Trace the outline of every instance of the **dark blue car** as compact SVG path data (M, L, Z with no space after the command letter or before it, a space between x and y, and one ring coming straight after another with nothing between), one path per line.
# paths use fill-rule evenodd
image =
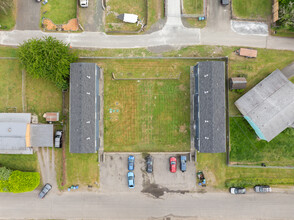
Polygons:
M135 157L131 155L128 157L128 169L129 171L133 171L134 169Z

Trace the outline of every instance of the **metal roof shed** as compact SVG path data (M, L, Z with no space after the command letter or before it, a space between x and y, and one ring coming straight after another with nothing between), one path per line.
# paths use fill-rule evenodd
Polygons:
M99 125L101 109L101 100L102 96L99 91L100 83L102 75L101 69L94 63L72 63L70 67L70 137L69 136L70 143L70 153L96 153L100 145L100 134Z
M234 77L230 78L230 88L231 90L236 89L245 89L247 84L247 82L246 78L242 77Z
M259 138L265 140L269 142L270 141L288 127L292 126L294 122L294 84L287 79L279 69L277 69L235 102L235 104L244 117L254 129Z
M131 23L136 23L138 20L138 16L134 14L133 14L123 13L125 14L121 14L116 17L124 22Z

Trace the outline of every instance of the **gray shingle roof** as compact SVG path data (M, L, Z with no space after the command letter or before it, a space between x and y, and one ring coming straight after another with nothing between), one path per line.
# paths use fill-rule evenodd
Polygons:
M200 62L194 67L195 81L194 106L194 118L196 127L195 130L195 147L198 151L206 153L218 153L226 151L226 125L225 102L225 63L220 61L208 61L206 62Z
M249 119L253 127L258 135L263 139L270 141L286 128L291 126L294 122L294 84L289 81L280 70L277 69L235 102L235 104L240 111L245 117Z
M100 68L94 63L72 63L70 69L70 153L94 153L98 150L100 141L99 140L99 117L100 113L99 92L99 88Z

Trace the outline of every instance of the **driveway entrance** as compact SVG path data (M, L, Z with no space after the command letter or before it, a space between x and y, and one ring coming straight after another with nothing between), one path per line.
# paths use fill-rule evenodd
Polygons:
M40 15L41 3L39 3L34 0L18 0L17 3L17 11L16 24L15 29L20 30L38 30L41 28L39 27L40 21Z

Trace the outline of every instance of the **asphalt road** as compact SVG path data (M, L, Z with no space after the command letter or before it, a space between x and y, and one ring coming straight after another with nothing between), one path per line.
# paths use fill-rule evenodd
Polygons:
M35 0L18 0L17 3L17 11L16 24L15 29L18 30L38 30L40 29L39 25L40 19L40 13L41 3L37 3Z
M294 218L294 211L293 207L294 201L294 195L282 193L260 194L251 193L246 195L230 195L229 193L183 194L166 194L162 199L155 199L147 195L140 193L96 193L65 192L62 196L54 194L50 194L43 200L37 198L37 192L30 192L32 193L12 194L0 193L0 219L66 219L72 218L77 219L138 219L164 219L164 217L169 216L174 220L176 215L180 219L191 217L195 219L224 219L228 220L233 219L261 219L281 219L285 220Z

